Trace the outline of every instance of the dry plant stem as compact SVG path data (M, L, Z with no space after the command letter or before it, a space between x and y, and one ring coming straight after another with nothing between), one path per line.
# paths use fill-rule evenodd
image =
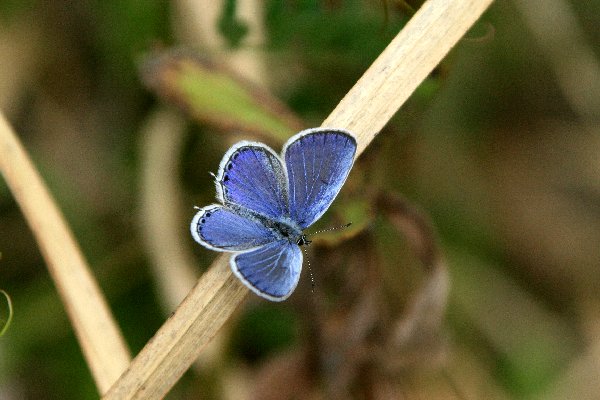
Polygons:
M186 126L182 116L175 111L161 108L151 114L142 130L143 141L141 147L142 163L141 206L140 228L149 254L154 277L163 306L169 313L177 307L196 283L197 271L194 267L194 258L183 239L180 210L181 201L177 164L185 138ZM193 210L190 206L187 214L192 215Z
M260 51L265 41L265 35L263 2L259 0L238 0L236 4L236 17L244 21L248 28L248 33L244 38L242 46L235 49L230 49L218 28L218 23L222 13L223 1L201 2L194 0L177 0L174 2L175 18L174 26L178 30L181 40L197 47L200 43L203 49L214 55L220 62L225 64L232 70L239 71L244 78L262 87L268 82L269 76L266 70L264 53Z
M140 219L140 227L150 258L154 282L165 313L170 314L182 301L197 282L198 268L190 250L188 230L181 228L185 226L183 215L186 221L195 211L189 204L186 209L182 211L181 189L178 184L178 161L185 141L187 124L180 113L172 109L160 108L150 114L142 130L141 160L142 172ZM196 361L196 367L206 369L218 362L222 342L214 339Z
M591 45L586 42L585 35L578 23L576 16L569 2L562 0L516 0L512 1L521 13L527 26L531 31L546 55L564 95L573 109L584 120L596 121L600 115L600 63L595 54Z
M103 399L158 399L164 396L194 361L235 309L248 293L248 289L231 273L228 255L222 255L213 264L186 298L178 309L157 333L134 360L129 369Z
M80 250L66 224L62 215L13 131L1 113L0 116L0 170L23 212L36 238L55 284L62 299L100 393L104 393L127 367L130 361L129 352L118 328Z
M358 156L362 152L400 107L449 51L476 21L492 2L492 0L430 0L425 2L415 15L371 66L352 89L348 93L324 122L322 126L343 127L358 134Z
M7 318L0 322L3 325L0 325L0 337L3 336L6 331L7 331L11 324L13 316L13 308L11 299L7 292L1 289L0 290L0 294L2 294L5 298L7 305Z
M450 286L450 280L447 266L444 258L438 246L435 232L432 224L427 216L401 196L396 194L380 193L376 200L379 209L388 216L390 221L407 239L409 244L422 263L427 274L424 284L407 305L403 318L395 324L392 334L388 340L384 357L389 357L389 351L395 348L407 354L406 349L412 349L417 348L414 344L439 334L447 302Z
M391 43L322 125L350 129L357 134L359 153L363 151L366 147L402 104L487 8L491 0L456 1L452 0L428 0L397 37ZM219 257L171 318L161 328L135 359L128 370L114 385L104 399L157 399L163 397L186 370L241 302L247 290L231 273L228 266L228 254Z

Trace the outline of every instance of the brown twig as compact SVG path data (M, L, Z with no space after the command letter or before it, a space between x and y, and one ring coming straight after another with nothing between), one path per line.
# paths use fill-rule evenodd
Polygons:
M447 265L439 247L437 238L432 224L427 216L407 200L398 194L381 193L376 198L378 209L388 217L390 221L406 238L408 243L423 265L426 274L423 285L410 300L401 319L396 322L382 353L383 357L394 362L387 362L388 366L396 369L402 364L407 364L411 354L417 349L421 352L416 357L422 357L422 350L425 346L430 352L440 333L449 293L450 281ZM394 349L398 354L402 353L403 357L393 357Z
M450 0L428 0L401 32L389 45L325 121L322 125L349 129L358 136L358 155L362 152L402 104L479 17L490 4L491 0L454 1ZM126 372L103 399L161 399L171 388L242 301L248 290L233 276L228 267L228 255L219 257L171 318L163 326L139 354Z
M324 122L322 126L342 127L356 133L358 137L358 157L400 107L449 51L476 21L486 8L491 4L492 0L474 0L464 1L442 0L430 0L425 2L416 14L380 55Z
M4 117L0 113L0 169L36 238L55 284L62 299L98 388L99 392L104 393L126 368L130 361L129 352L102 294L62 215L18 139Z
M527 27L531 32L543 51L555 76L565 98L573 109L584 122L597 120L600 115L600 62L594 53L593 46L586 41L585 35L577 21L576 15L570 2L562 0L515 0L514 5L520 12Z
M432 223L426 215L406 199L398 194L394 194L382 192L378 194L375 200L378 209L387 215L394 226L406 236L408 243L427 271L430 271L438 266L441 257Z

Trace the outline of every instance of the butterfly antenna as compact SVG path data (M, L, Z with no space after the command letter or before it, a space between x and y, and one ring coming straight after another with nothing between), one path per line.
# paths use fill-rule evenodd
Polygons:
M307 249L304 247L302 247L303 251L304 252L308 267L311 281L311 292L313 292L314 294L315 283L311 267L310 263L310 259L308 257Z
M302 247L303 250L306 258L310 276L311 280L311 290L314 294L315 282L310 263L310 259L308 258L308 254L306 248ZM334 227L321 230L311 233L311 235L330 231L349 227L352 223L350 222L341 226ZM302 237L303 243L301 244L304 244L308 246L311 242L306 240L306 236L304 234Z
M341 229L349 227L349 226L353 223L351 222L348 223L340 226L319 230L310 234L311 236L317 234L335 230Z

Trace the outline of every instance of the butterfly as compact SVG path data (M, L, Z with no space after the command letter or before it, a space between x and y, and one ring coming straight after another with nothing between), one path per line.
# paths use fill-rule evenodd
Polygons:
M295 289L299 281L303 258L300 246L310 243L303 231L320 218L329 207L339 192L353 165L357 147L356 139L350 132L341 129L323 128L314 128L300 131L286 142L280 156L269 147L259 142L242 141L232 146L224 155L215 178L218 204L213 204L199 209L191 221L191 235L198 243L211 250L234 253L229 260L232 271L247 287L258 295L272 301L281 301L287 299Z

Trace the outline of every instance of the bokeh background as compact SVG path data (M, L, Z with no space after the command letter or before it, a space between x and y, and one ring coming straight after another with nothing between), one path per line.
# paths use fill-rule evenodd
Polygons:
M355 222L351 228L316 237L308 253L316 286L313 293L306 272L296 293L286 303L272 304L250 295L200 359L169 394L168 399L319 398L395 399L600 399L600 2L596 0L498 0L420 87L359 159L336 205L320 227ZM318 126L420 5L418 1L380 0L225 0L221 1L159 0L0 1L0 108L14 126L61 207L89 261L134 354L145 345L216 255L192 242L187 229L194 207L214 200L213 173L226 149L240 138L262 140L279 149L286 136L303 127ZM97 391L32 234L4 182L0 181L0 288L11 294L15 320L0 341L0 399L96 399ZM433 269L414 246L430 221L436 233L426 238L434 252ZM258 108L277 116L275 123L259 113L248 121L246 113ZM6 305L0 304L0 320L6 319Z

